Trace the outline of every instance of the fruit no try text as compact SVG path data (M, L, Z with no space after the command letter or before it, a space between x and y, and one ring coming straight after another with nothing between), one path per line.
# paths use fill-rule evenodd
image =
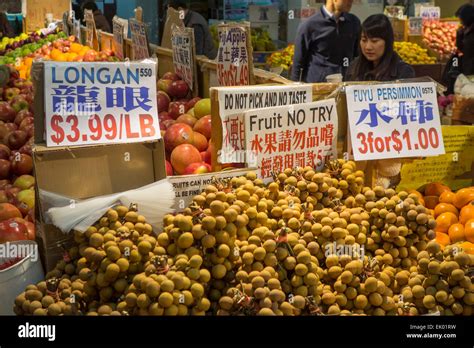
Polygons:
M250 126L250 131L257 130L266 130L280 128L285 126L289 127L291 126L302 125L308 122L305 108L300 108L302 109L288 111L286 121L286 125L283 125L283 117L281 113L273 113L273 116L264 118L259 118L260 116L256 114L249 116ZM312 123L317 123L331 121L333 106L320 106L320 107L309 108L311 120L309 121Z

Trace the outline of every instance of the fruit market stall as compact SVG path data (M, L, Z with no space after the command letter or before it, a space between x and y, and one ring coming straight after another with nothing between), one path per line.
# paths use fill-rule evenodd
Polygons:
M51 316L68 315L266 315L402 315L473 315L474 211L473 127L440 127L436 86L434 82L414 81L386 84L295 84L268 72L254 70L255 85L218 86L218 63L197 56L196 80L202 79L196 92L189 80L174 69L172 48L148 47L146 37L140 53L157 53L158 59L120 61L114 53L116 36L98 34L100 51L78 42L75 37L56 32L22 39L24 46L10 50L0 67L1 94L0 153L0 242L34 239L39 245L45 274L27 279L8 302L17 315ZM433 62L425 49L397 43L397 49L406 60ZM137 46L122 38L124 57L137 57ZM72 88L77 92L76 98L62 91ZM2 263L8 271L16 268L9 261ZM383 108L388 101L397 108Z

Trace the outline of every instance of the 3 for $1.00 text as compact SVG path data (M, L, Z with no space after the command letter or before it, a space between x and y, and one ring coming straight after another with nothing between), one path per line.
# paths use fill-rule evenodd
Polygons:
M56 144L67 143L106 142L111 142L123 139L145 138L152 137L157 133L153 123L153 117L148 114L140 114L137 120L131 119L130 115L126 114L114 115L108 114L103 117L97 115L93 115L89 117L79 117L75 115L62 116L60 115L54 115L51 119L51 126L52 132L50 136L51 141ZM133 123L137 123L138 120L138 127L133 127Z
M425 150L429 148L436 149L440 146L440 143L438 131L433 127L428 129L421 128L416 132L410 133L410 129L406 129L402 134L397 130L393 130L390 136L376 136L373 132L363 133L362 132L357 134L357 138L360 142L360 146L358 148L361 154L366 154L390 152L395 152L399 153L403 150Z

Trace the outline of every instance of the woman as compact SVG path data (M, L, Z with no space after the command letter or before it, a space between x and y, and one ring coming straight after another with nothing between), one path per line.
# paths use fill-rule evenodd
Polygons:
M403 61L393 49L394 37L393 29L389 20L385 15L381 14L369 16L363 23L360 44L361 55L351 63L345 77L345 81L389 81L415 77L415 73L412 67Z
M474 5L467 4L460 7L456 13L456 16L460 19L462 26L457 32L456 43L458 50L460 51L461 61L460 68L461 66L460 72L466 75L474 75Z

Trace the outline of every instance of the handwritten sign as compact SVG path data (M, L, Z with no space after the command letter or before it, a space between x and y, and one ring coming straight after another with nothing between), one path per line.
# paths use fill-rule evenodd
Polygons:
M173 24L172 27L172 39L173 63L176 74L189 85L190 90L195 91L197 90L196 82L194 78L196 70L194 35L194 28L183 28Z
M218 163L245 163L245 139L244 112L250 109L265 108L294 104L307 103L312 101L312 84L306 84L302 85L237 87L231 88L217 88L218 94L220 119L222 123L223 137L222 148L219 153Z
M84 13L86 25L86 45L94 49L95 50L99 50L98 36L97 33L93 12L90 10L85 10L85 15Z
M218 33L219 45L217 57L217 70L218 84L221 86L235 86L250 85L250 61L252 52L249 49L248 38L248 32L244 26L221 24L218 27Z
M128 30L128 24L127 20L115 16L113 19L113 44L114 50L116 57L120 60L124 60L124 40L127 36Z
M419 17L411 17L413 18L409 18L409 35L415 36L416 35L422 35L423 27L423 18Z
M77 63L45 62L44 86L45 92L45 104L46 142L48 147L95 144L141 142L160 138L160 131L157 114L156 95L156 64L152 62L132 63Z
M429 82L427 83L391 84L348 86L346 89L351 140L355 160L365 160L439 155L444 153L444 146L441 134L440 119L437 100L435 83Z
M426 20L438 20L441 16L441 11L440 7L436 6L422 6L420 9L420 17L421 17Z
M130 19L129 23L131 34L132 45L133 57L134 60L138 60L145 59L150 57L148 42L146 31L146 25L142 22L138 21L135 19Z
M302 167L309 166L321 170L326 161L337 158L337 131L338 123L335 99L316 102L252 110L247 111L244 115L247 152L249 156L247 163L258 168L259 178L266 179L272 178L272 172L278 173L288 168Z

